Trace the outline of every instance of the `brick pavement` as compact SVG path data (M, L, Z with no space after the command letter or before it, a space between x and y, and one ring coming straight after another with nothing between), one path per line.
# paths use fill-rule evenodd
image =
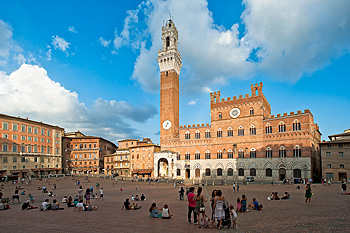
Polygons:
M100 206L97 211L78 213L65 206L65 210L57 211L21 210L21 205L11 205L12 210L0 211L1 223L0 232L85 232L89 231L108 232L190 232L217 231L219 230L199 229L196 225L187 223L187 201L180 201L177 194L178 187L174 188L173 184L159 183L150 185L142 182L133 183L129 181L125 181L123 193L118 189L123 185L119 183L113 186L111 180L93 178L90 183L81 182L85 189L99 181L104 189L105 201L92 200L92 204ZM232 186L207 186L208 194L215 188L220 188L228 201L235 204L237 198L244 194L248 197L248 202L254 197L265 206L261 212L252 211L247 213L238 213L237 228L229 230L225 229L220 232L333 232L337 231L350 232L349 212L350 196L340 195L340 185L323 186L318 184L313 188L312 206L304 205L304 188L298 190L295 185L241 185L239 192L233 192ZM77 187L70 177L69 179L57 181L51 178L51 185L54 181L58 185L55 193L59 196L49 198L51 202L55 198L60 202L64 195L77 195ZM152 202L156 202L160 209L166 202L174 216L171 220L155 219L150 219L148 209ZM137 203L143 206L140 210L132 211L121 210L122 204L126 197L142 193L146 195L147 201ZM23 185L27 194L32 193L37 201L36 206L49 196L36 189L43 185L45 181L34 181L32 186ZM291 200L267 201L267 197L272 191L277 191L280 195L287 190L291 195ZM16 185L6 184L3 192L5 197L11 196ZM21 196L21 203L29 198ZM210 213L210 206L206 204L207 213ZM135 191L135 185L139 187Z

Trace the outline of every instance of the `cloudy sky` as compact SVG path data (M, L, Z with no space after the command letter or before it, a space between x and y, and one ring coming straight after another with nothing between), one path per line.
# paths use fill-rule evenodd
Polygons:
M25 1L0 0L0 113L24 117L64 127L68 132L79 130L89 135L101 136L114 142L120 139L149 137L159 143L159 70L156 60L158 51L161 47L161 27L171 14L179 33L179 50L184 61L180 76L180 124L210 123L209 92L220 90L222 97L226 97L250 93L250 83L264 82L263 91L271 105L273 114L310 109L323 134L323 139L327 139L327 135L339 133L350 127L350 68L350 0L331 1L325 0L296 0L292 1L274 0L257 1L205 0L81 1Z

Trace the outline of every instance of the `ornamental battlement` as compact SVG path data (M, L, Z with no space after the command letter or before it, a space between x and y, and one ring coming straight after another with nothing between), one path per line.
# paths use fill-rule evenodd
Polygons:
M278 114L275 116L276 115L272 115L266 119L265 120L275 119L287 117L296 116L308 114L310 114L313 119L313 114L311 113L309 109L305 109L304 111L299 110L295 113L294 111L289 113L288 115L288 113Z
M204 124L196 124L188 125L180 126L180 128L199 128L204 127L208 127L211 125L208 123Z
M252 98L263 96L262 88L263 86L262 81L260 84L256 83L251 85L251 94L239 95L237 99L237 96L229 97L225 98L221 98L221 94L220 91L210 93L211 103L212 108L215 107L221 106L225 103L234 101L239 100L246 100L250 101L251 99Z

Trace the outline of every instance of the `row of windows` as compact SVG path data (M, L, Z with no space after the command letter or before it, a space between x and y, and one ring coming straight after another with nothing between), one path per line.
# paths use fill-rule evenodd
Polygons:
M3 169L6 170L9 168L7 166L3 166ZM25 169L27 167L24 165L23 164L22 169ZM17 166L13 166L12 169L17 169ZM33 166L36 168L38 168L38 165ZM41 165L41 168L44 168L44 165ZM48 169L50 166L51 165L47 165ZM58 164L57 163L56 168L58 168Z
M79 147L78 144L75 144L75 149L80 149L78 148L83 149L91 149L93 146L93 148L97 148L97 144L95 142L92 146L91 142L90 144L79 144ZM69 148L69 144L67 144L67 148ZM71 149L73 149L73 145L71 145Z
M2 152L9 152L10 150L10 147L12 150L10 151L14 152L20 152L18 151L25 153L23 152L34 153L45 153L50 154L52 149L52 147L48 146L49 147L44 146L30 145L24 145L12 144L12 146L11 148L9 144L5 143L3 144L2 145ZM58 147L56 147L56 154L59 154L60 150L60 148Z
M88 162L75 162L71 162L72 166L74 163L74 165L78 165L78 163L81 165L84 164L84 165L91 164L93 163L90 161ZM95 162L94 160L93 164L97 164L96 160Z
M254 115L254 109L252 108L250 108L249 112L250 116ZM222 114L221 111L218 115L219 120L223 119L222 118ZM216 99L214 96L214 101L216 101Z
M78 154L80 155L76 154L74 156L75 160L76 159L80 158L78 159L87 158L96 158L97 156L96 152L95 154L86 154L82 155L84 154ZM73 158L73 155L71 155L71 158Z
M344 164L340 164L339 167L340 168L345 168L345 165ZM332 168L332 165L331 164L327 164L327 168Z
M139 159L140 157L138 153L136 156L136 159ZM151 158L151 154L149 152L148 157L149 158ZM134 154L131 156L133 160L135 158ZM145 158L145 154L143 154L143 158Z
M31 159L30 157L26 158L28 157L19 157L20 158L20 162L26 162L26 163L30 161ZM53 162L56 160L53 158L47 158L47 162L50 163L51 161ZM15 163L19 160L17 160L18 157L12 157L12 162ZM34 157L33 160L33 162L39 162L40 160L38 157ZM8 157L3 157L3 163L7 163L8 161ZM43 163L45 162L44 158L41 158L41 161ZM57 158L57 163L59 163L59 158Z
M24 141L30 141L39 142L39 138L37 137L27 136L21 135L21 140ZM46 143L51 143L51 139L40 138L40 142L43 143L48 142ZM5 139L9 139L9 135L7 134L2 134L2 138ZM18 140L18 135L13 134L12 136L12 140ZM59 141L56 141L56 144L59 144Z
M296 122L298 123L293 123L293 131L297 131L301 130L300 122ZM265 128L265 132L266 134L270 134L273 133L272 128L273 127L268 124ZM279 131L277 132L286 132L286 125L283 123L282 122L279 126ZM256 135L256 128L255 126L251 126L249 130L249 135ZM240 136L244 136L244 129L241 125L237 131L237 135ZM228 128L227 133L226 132L227 137L233 137L233 130L230 126L230 128ZM223 133L222 129L219 128L217 131L217 137L223 137ZM195 133L195 139L200 139L201 137L200 132L198 129ZM186 140L191 139L191 135L189 131L188 130L185 134L185 138ZM209 138L211 137L209 128L207 129L205 133L205 138Z
M142 164L142 169L145 169L145 164ZM151 168L151 164L148 164L148 168ZM138 163L136 167L139 168L139 164ZM132 168L134 168L134 164L132 164Z
M293 178L301 178L301 170L299 169L294 169L293 172ZM266 170L265 168L265 173L266 177L272 177L272 170L271 168L267 168ZM223 174L223 170L222 168L218 168L217 170L216 168L216 176L222 176ZM239 168L238 171L238 176L245 176L245 171L243 168ZM250 176L256 176L256 169L254 168L250 168L252 169L249 169ZM211 172L212 172L210 168L206 168L208 169L205 169L205 176L211 176ZM233 176L233 170L234 169L231 168L227 169L227 176ZM196 176L200 176L200 170L198 167L196 170L195 168ZM177 176L181 176L181 170L179 169L177 169Z
M332 156L331 152L326 152L326 158L331 158ZM338 156L341 158L344 158L344 152L338 152Z
M343 148L343 144L338 144L339 149L340 148ZM328 144L327 147L330 148L333 146L330 144Z
M242 148L240 148L238 152L238 158L256 158L256 149L252 148L249 153L249 157L247 157L247 156ZM293 148L293 157L301 157L301 149L298 145ZM283 146L279 148L278 153L278 157L286 157L286 148ZM270 147L269 146L266 150L266 158L272 158L274 153ZM220 150L216 152L217 158L218 159L222 159L223 152ZM205 153L205 159L211 159L211 154L209 150L208 149ZM187 151L185 154L185 160L191 160L191 156L190 152ZM195 160L199 160L200 158L200 152L196 150L195 155ZM230 149L227 154L228 156L226 157L230 158L233 158L233 151ZM177 156L177 160L181 160L181 156L178 152Z
M38 127L34 127L21 124L21 132L30 133L39 134L39 129ZM45 136L43 135L51 136L51 130L44 130L46 129L42 128L40 130L41 135ZM2 125L2 129L5 130L9 130L9 127L10 123L8 122L3 122ZM16 123L12 123L12 131L19 131L19 124ZM59 133L57 133L57 137L59 137ZM46 131L46 134L45 132Z

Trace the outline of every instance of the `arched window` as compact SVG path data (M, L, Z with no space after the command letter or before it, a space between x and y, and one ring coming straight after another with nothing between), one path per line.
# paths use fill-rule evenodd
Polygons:
M266 177L272 177L272 169L271 168L267 168L266 171Z
M195 153L195 159L198 160L200 159L200 152L197 150Z
M211 172L210 168L207 168L205 171L205 176L211 176Z
M296 157L301 157L301 149L298 145L294 147L293 152L293 156Z
M250 108L250 115L254 115L254 109L252 108Z
M181 176L181 170L179 169L177 169L177 176Z
M188 130L185 134L185 139L188 139L186 140L190 139L190 132Z
M241 125L238 130L238 136L244 136L244 129Z
M222 113L219 113L218 117L220 121L222 118Z
M230 167L227 171L227 175L229 176L233 176L233 169L231 168Z
M256 135L256 129L254 125L252 125L250 129L250 135Z
M222 159L222 151L220 149L217 153L217 159Z
M190 152L187 151L185 154L185 158L186 160L190 160Z
M170 37L168 37L170 36L166 37L166 47L168 48L170 45Z
M227 131L227 136L229 137L233 137L233 131L231 127L229 127Z
M250 176L256 176L256 169L255 168L251 168L250 171Z
M198 129L195 133L195 139L200 139L200 131Z
M238 171L238 176L244 176L244 169L243 168L239 168Z
M244 158L244 150L241 148L240 147L238 154L239 159L240 158Z
M272 126L269 124L267 124L265 128L266 134L271 134L272 132Z
M223 169L219 168L217 170L217 176L222 176L222 170Z
M205 153L205 157L206 159L210 159L210 151L208 149Z
M296 119L293 123L293 131L297 131L301 130L301 125L299 121L297 120Z
M272 158L272 150L269 146L266 150L266 158Z
M286 150L284 146L281 146L279 149L279 157L286 157Z
M177 154L177 160L181 160L181 156L179 152Z
M293 178L301 178L301 170L299 169L294 169L293 172Z
M250 158L256 158L256 151L253 147L250 151Z
M217 137L222 137L222 130L219 128L217 131Z
M228 152L228 158L233 158L233 153L232 149L229 149Z
M205 132L205 138L210 138L211 136L210 135L210 131L208 128Z
M284 122L280 122L279 127L279 132L285 132L286 130L286 126Z

